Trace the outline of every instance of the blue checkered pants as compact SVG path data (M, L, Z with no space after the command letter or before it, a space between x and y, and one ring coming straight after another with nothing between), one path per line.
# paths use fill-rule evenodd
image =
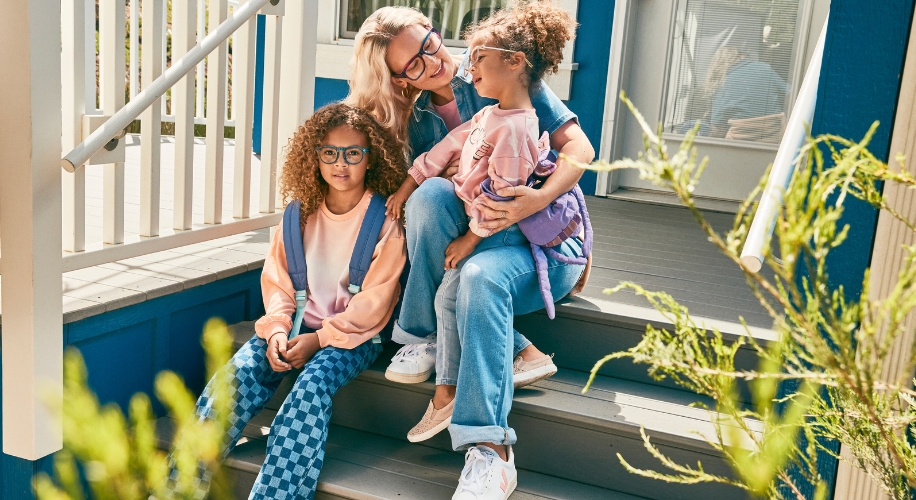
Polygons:
M273 421L267 443L266 458L248 499L274 499L278 500L311 499L315 496L318 477L322 467L334 394L372 364L382 351L381 344L367 342L351 350L332 347L321 348L304 367ZM271 368L266 357L266 341L256 336L251 339L234 355L225 368L213 376L225 376L234 372L232 413L229 418L229 434L223 455L224 459L236 445L250 419L261 411L274 394L288 372L278 373ZM198 417L213 419L215 411L211 394L212 379L197 402L196 410ZM209 486L209 478L200 478L200 491L205 496Z

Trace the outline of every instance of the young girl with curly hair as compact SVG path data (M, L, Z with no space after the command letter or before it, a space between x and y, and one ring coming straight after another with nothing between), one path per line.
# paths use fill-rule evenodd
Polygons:
M342 104L332 104L316 112L295 134L289 143L285 167L280 178L280 191L286 202L299 201L300 213L309 292L303 315L303 334L287 339L296 307L295 292L287 267L281 223L273 235L262 272L261 287L266 314L255 323L255 334L213 378L198 400L195 413L202 419L215 417L218 406L212 397L216 377L231 377L230 426L224 457L234 448L249 420L264 408L290 370L303 368L272 423L267 443L266 457L249 498L312 499L323 462L333 394L372 364L382 350L381 344L370 341L389 321L399 297L399 279L407 257L402 227L398 221L386 219L374 248L372 260L358 295L349 291L349 259L373 193L389 196L406 176L403 150L398 141L365 111ZM198 478L204 495L209 485L205 478ZM172 480L180 480L174 467Z
M466 275L482 272L472 259L488 254L495 248L513 247L512 260L524 261L528 267L533 258L522 235L511 233L498 236L484 224L505 215L492 216L482 209L500 192L513 194L516 186L524 186L539 165L539 154L549 152L549 133L539 134L539 121L529 90L545 73L557 71L565 43L572 39L576 25L569 13L548 1L518 3L487 18L467 31L469 74L479 96L497 100L474 115L472 119L455 128L428 152L418 156L409 170L410 175L386 204L393 219L400 218L405 202L428 179L435 178L454 160L460 163L452 181L456 195L462 202L469 224L447 246L443 255L445 272L438 294L453 286L460 297ZM512 449L514 434L505 421L512 396L510 335L486 339L486 348L493 350L493 366L480 366L487 361L476 348L468 352L467 345L472 333L440 329L437 339L436 373L457 372L457 381L438 381L437 393L420 422L407 435L412 442L428 439L448 426L455 448L470 447L454 499L508 499L517 482ZM562 244L568 247L564 253L582 249L583 241L573 237ZM503 288L515 286L511 283L492 283ZM413 296L409 282L404 296ZM512 267L511 259L501 264Z

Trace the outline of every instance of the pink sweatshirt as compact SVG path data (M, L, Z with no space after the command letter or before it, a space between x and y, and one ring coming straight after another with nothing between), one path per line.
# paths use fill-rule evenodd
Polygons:
M534 109L503 110L494 104L483 109L467 122L454 129L441 141L428 152L420 155L409 170L409 174L421 185L427 178L438 176L451 161L460 158L458 173L452 178L458 197L464 201L467 214L471 217L470 230L479 236L488 237L492 231L478 226L487 219L480 210L479 205L488 198L481 193L481 183L489 177L494 191L507 187L525 184L537 164L538 156L538 119Z
M346 214L336 215L330 212L324 203L308 218L303 235L307 266L308 298L302 323L317 331L321 347L332 346L350 349L370 339L386 325L392 314L400 293L399 279L406 260L406 247L402 227L397 221L386 218L360 293L355 295L349 292L349 262L361 224L367 211L372 194L368 190L357 206ZM271 241L262 272L261 285L266 314L256 322L255 329L258 336L267 340L276 332L288 333L292 326L292 317L296 310L295 291L288 273L281 223Z

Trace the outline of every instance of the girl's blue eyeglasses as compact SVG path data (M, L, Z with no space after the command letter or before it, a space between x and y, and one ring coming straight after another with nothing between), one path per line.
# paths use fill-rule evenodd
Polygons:
M335 163L338 159L342 152L344 160L348 165L354 165L359 164L370 151L370 149L357 146L340 147L328 146L320 146L316 148L319 158L322 163L329 164Z

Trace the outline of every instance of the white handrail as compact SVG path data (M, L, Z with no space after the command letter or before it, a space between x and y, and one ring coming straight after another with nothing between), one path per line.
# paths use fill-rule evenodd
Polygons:
M807 132L804 124L811 124L814 113L824 47L827 30L827 22L825 21L807 69L797 98L788 121L787 128L780 143L768 180L742 250L741 259L745 266L753 272L758 272L763 266L763 249L773 231L775 225L777 210L781 206L783 193L786 189L794 169L796 156Z
M268 3L274 5L278 4L280 0L250 0L243 5L181 58L173 63L169 69L122 108L85 140L64 156L60 164L66 171L73 172L88 161L90 157L118 135L148 107L154 103L200 62L226 40L243 24L255 15Z

